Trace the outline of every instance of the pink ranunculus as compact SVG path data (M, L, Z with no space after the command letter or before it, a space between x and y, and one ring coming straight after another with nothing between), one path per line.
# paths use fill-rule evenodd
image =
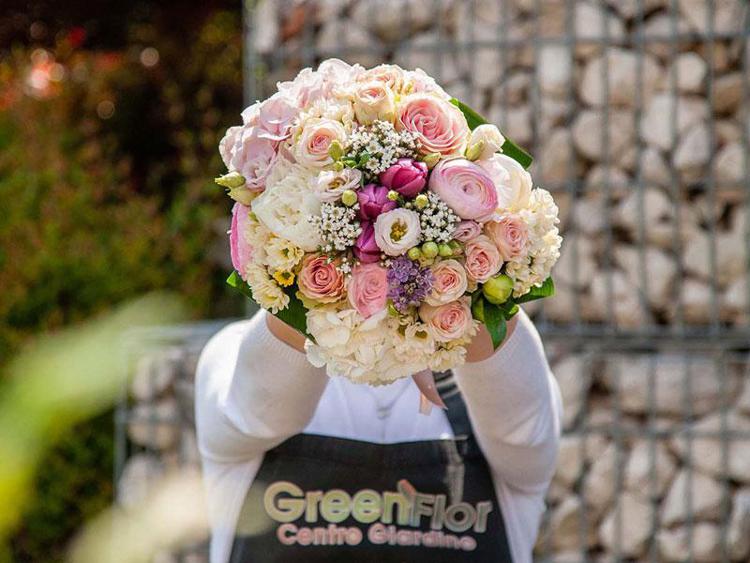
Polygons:
M498 273L502 266L503 262L499 251L493 241L485 235L480 235L467 243L464 250L465 254L465 268L470 279L477 282L484 282L494 275Z
M298 113L298 109L287 97L280 93L276 93L270 98L261 104L258 115L258 137L274 141L281 141L286 139L290 136L292 123Z
M380 174L379 179L382 185L397 192L407 198L412 198L422 191L427 183L428 167L424 162L414 160L410 158L401 158L386 170Z
M498 202L498 196L496 188L490 176L479 166L470 161L462 158L441 161L430 174L429 187L435 193L462 219L470 219L482 222L488 220L496 210Z
M226 167L230 169L232 158L236 149L238 141L242 133L242 126L234 126L229 128L228 128L224 136L219 143L219 151L222 159Z
M508 261L522 256L525 252L528 241L528 228L525 222L517 215L504 215L496 221L491 221L485 224L486 233L497 247L503 260Z
M357 192L357 196L359 204L359 215L360 219L368 221L375 221L380 214L391 210L397 208L397 203L387 198L388 188L374 184L367 184Z
M330 261L326 255L309 254L303 260L302 267L298 276L298 285L302 294L312 300L322 303L332 303L341 299L345 293L345 278L335 261Z
M436 341L449 342L464 337L473 328L473 320L468 296L438 306L433 306L423 302L419 309L419 316L429 327Z
M396 123L397 129L411 131L417 134L420 145L420 153L424 155L434 153L438 153L444 156L452 156L463 154L466 148L470 132L466 119L459 109L448 102L434 95L422 94L410 94L402 101Z
M482 226L475 221L469 220L461 220L456 227L451 237L461 242L467 242L482 233Z
M378 246L375 237L374 225L368 221L361 223L362 231L355 243L354 250L355 256L363 263L374 263L380 260L382 252Z
M256 127L245 128L236 144L231 159L229 168L238 172L245 178L246 186L251 191L257 192L265 190L265 181L269 171L277 157L276 143L272 141L258 137Z
M360 264L353 269L347 291L350 304L365 318L368 318L386 307L388 286L387 277L387 270L376 263Z
M463 296L467 289L468 284L466 272L461 263L454 259L449 259L438 262L431 267L433 277L433 281L431 293L425 300L428 304L437 306L443 304L453 301Z
M249 218L250 208L239 203L235 203L232 212L232 219L229 233L230 239L231 260L233 267L239 274L242 279L246 280L246 266L252 261L253 249L247 241L245 235L246 230L249 226Z

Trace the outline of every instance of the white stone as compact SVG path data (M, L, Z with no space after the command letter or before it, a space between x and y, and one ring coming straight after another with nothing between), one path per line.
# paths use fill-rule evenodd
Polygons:
M572 56L570 51L565 45L551 44L543 44L538 53L537 80L542 91L543 92L554 96L563 97L569 94L573 68L572 65Z
M460 72L453 52L445 51L436 57L436 48L444 38L435 31L428 31L418 34L396 51L394 55L394 63L408 69L421 68L441 84L453 82L460 77Z
M608 217L604 200L599 194L594 193L576 201L573 208L574 222L579 232L589 236L597 235L605 230Z
M594 544L596 539L594 526L589 525L589 534L585 544L581 546L581 526L583 506L579 496L570 495L561 502L552 513L550 521L550 536L552 549L557 552L575 549L585 549L589 546Z
M613 212L613 223L626 231L635 242L641 242L645 240L671 252L674 247L677 226L674 220L674 206L671 199L660 189L648 187L642 191L632 190ZM697 228L694 224L696 220L689 206L683 205L680 209L681 217L680 228L678 233L679 239L684 243L693 237Z
M750 415L750 373L746 372L743 379L744 381L743 390L739 397L737 401L736 406L739 412L745 415Z
M707 414L720 406L723 399L723 393L716 381L719 376L715 362L711 356L694 354L687 358L677 353L663 353L659 354L615 355L610 357L603 375L602 382L613 392L617 391L620 398L620 406L625 413L641 414L653 411L658 414L671 415L684 415L688 412L693 415ZM736 377L726 374L726 392L730 395L738 390L738 382Z
M622 468L628 459L624 452L618 452L616 443L610 443L607 447L593 463L584 477L583 490L585 501L595 515L601 514L608 508L615 496L616 490L615 476L618 463Z
M704 35L710 32L716 34L727 34L740 32L745 18L743 3L736 0L712 0L710 10L709 4L702 0L679 0L679 8L682 15L696 31Z
M587 287L590 283L596 271L596 264L594 258L594 248L591 238L575 234L565 236L565 242L561 249L561 255L554 268L555 280L580 288Z
M155 403L141 403L136 405L131 412L131 419L128 425L128 435L133 442L139 445L161 450L168 449L175 445L179 437L180 431L180 419L179 406L177 400L173 398L167 398Z
M545 137L537 160L540 168L537 181L542 185L560 184L572 177L576 176L578 168L575 157L575 152L572 146L572 138L569 130L558 128Z
M317 50L325 56L332 56L339 53L341 49L352 49L351 53L347 55L347 62L361 64L366 67L376 66L382 59L382 54L378 54L379 42L364 28L352 21L340 19L331 19L323 25L317 37Z
M713 103L715 111L719 113L732 113L740 106L743 96L743 83L745 79L740 71L720 77L713 83Z
M594 106L612 105L617 106L633 106L636 101L636 96L640 95L641 104L646 104L655 91L663 75L661 67L656 59L652 56L647 54L639 55L632 51L616 48L612 48L607 51L607 56L600 56L590 61L584 69L579 91L581 98L588 104ZM639 58L641 58L640 67L640 79L639 74ZM607 80L603 80L605 69Z
M729 184L737 184L743 181L745 176L745 159L747 155L740 142L734 142L723 147L719 152L716 158L715 167L716 180L720 183Z
M750 488L746 487L737 491L734 495L732 503L733 507L728 526L727 535L727 543L730 557L732 561L746 561L750 556Z
M748 296L747 280L742 277L729 285L722 297L721 304L720 302L722 318L731 321L741 321L742 317L748 312L748 304L747 300Z
M667 3L668 0L607 0L607 3L614 9L624 18L629 20L635 18L636 16L648 13L655 9L664 7Z
M690 26L685 20L671 10L667 11L660 11L651 16L647 19L643 28L643 36L645 40L645 47L646 51L662 59L669 59L675 49L674 43L670 41L670 37L675 36L682 36L690 31Z
M275 48L278 43L279 27L279 4L273 0L260 0L255 7L253 16L255 21L253 43L254 49L260 54L268 54Z
M681 97L677 99L669 94L659 93L653 97L642 117L640 131L643 138L646 142L663 150L670 150L675 142L679 142L687 130L698 123L708 115L708 106L704 99L692 97ZM675 136L673 140L673 119L674 120Z
M615 257L618 263L623 269L631 284L641 290L645 290L650 304L657 309L665 309L671 300L672 286L677 270L677 266L674 260L662 251L653 247L648 247L644 249L639 249L633 246L617 245L615 249Z
M532 127L532 116L530 106L526 105L525 106L508 108L508 112L503 112L498 108L491 108L490 121L499 125L504 135L521 145L527 145L531 143L533 134Z
M625 328L631 328L640 327L651 322L651 316L641 299L638 288L632 285L622 272L614 270L600 270L594 276L591 283L591 297L588 301L584 300L586 319L596 321L614 322L618 326ZM609 320L610 306L614 318Z
M173 349L161 349L154 353L139 358L131 385L131 392L134 398L140 401L151 401L169 389L178 375L185 357L182 350L178 348Z
M682 433L671 439L671 447L680 457L687 458L688 454L687 438L690 434L691 446L690 459L694 467L718 478L725 476L722 447L722 413L715 413L707 416L689 426L690 430L689 434ZM726 429L733 434L723 438L728 451L727 470L726 474L731 478L743 483L750 483L750 438L747 437L750 432L750 419L731 409L726 415ZM729 384L727 391L727 397L735 396L738 391L737 386ZM722 386L714 380L717 387Z
M676 169L685 173L691 173L700 172L702 168L706 165L710 157L711 144L708 126L703 122L699 122L686 131L678 145L673 157L673 164Z
M715 122L715 131L718 142L719 145L723 146L742 141L742 129L739 123L730 119L720 119Z
M676 299L670 304L669 317L674 323L678 319L680 314L679 309L681 306L682 314L682 319L686 322L693 324L709 323L714 317L716 313L714 309L712 293L712 289L709 284L703 281L690 278L682 280L680 289L681 297L680 301Z
M676 462L662 442L651 443L644 439L638 439L631 450L625 470L625 487L632 492L642 497L646 500L653 495L660 498L676 473Z
M643 180L661 187L669 187L672 183L671 175L668 167L666 161L658 150L652 147L647 147L643 152L641 158L641 169Z
M575 146L584 157L596 161L603 160L605 147L604 120L603 112L592 110L586 110L579 113L573 125L573 137ZM613 159L629 146L633 140L635 131L632 113L624 111L611 110L608 114L608 122L606 139L608 139L609 151L608 158Z
M720 232L715 235L716 240L714 244L709 233L701 232L684 250L684 258L683 262L686 270L710 282L714 277L721 286L728 285L744 275L745 265L744 237L739 236L737 232ZM712 271L711 254L716 252L716 271Z
M613 195L621 193L628 193L632 190L633 184L633 180L621 169L610 165L596 164L586 173L585 183L587 190L592 191L604 192L608 190Z
M367 2L360 2L354 6L351 15L351 20L359 26L370 31L384 41L396 41L404 38L404 35L426 29L435 21L441 18L453 3L449 0L440 0L436 3L432 0L389 0L388 9L382 9L377 3Z
M531 74L524 71L516 71L509 74L508 78L503 81L493 93L494 99L498 102L500 107L520 104L527 100L531 82Z
M618 546L618 524L621 524L621 530L619 546L619 552L621 556L637 558L643 555L647 540L651 537L653 511L652 506L633 494L625 492L619 497L616 504L604 520L599 529L599 538L605 549L614 552Z
M125 464L118 484L117 503L127 509L133 508L141 504L148 498L163 472L163 467L158 458L152 454L138 453L129 458Z
M660 556L665 562L681 562L687 560L704 563L714 563L721 559L721 533L717 525L700 522L695 524L692 528L685 526L670 530L666 529L660 530L656 537L656 542Z
M578 417L582 407L586 402L592 379L591 372L591 358L583 355L570 355L555 365L553 371L560 387L564 407L563 418L563 428L567 429L571 427Z
M661 520L664 526L670 526L684 522L690 517L696 520L711 520L717 518L720 512L723 491L721 485L712 478L695 471L682 470L677 476L671 486L662 506Z
M693 93L700 93L707 73L707 62L697 54L693 52L687 52L679 55L674 64L677 78L677 84L679 89L684 92Z
M611 13L601 3L583 2L575 2L574 24L576 41L576 55L580 57L587 57L601 52L603 42L606 38L609 43L617 44L625 37L625 30L623 22Z

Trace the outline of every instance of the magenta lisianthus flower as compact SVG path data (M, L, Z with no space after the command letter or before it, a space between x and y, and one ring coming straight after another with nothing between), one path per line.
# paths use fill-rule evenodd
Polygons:
M363 222L361 225L362 231L355 243L354 252L355 256L363 263L373 263L379 261L381 256L381 251L376 242L375 236L375 232L373 224L368 222Z
M428 167L424 162L416 161L410 158L401 158L386 170L380 174L379 178L382 185L397 192L407 198L413 198L424 189L427 181Z
M365 221L375 221L380 214L396 208L396 202L389 200L387 196L389 190L386 187L375 184L367 184L357 192L359 207L359 218Z

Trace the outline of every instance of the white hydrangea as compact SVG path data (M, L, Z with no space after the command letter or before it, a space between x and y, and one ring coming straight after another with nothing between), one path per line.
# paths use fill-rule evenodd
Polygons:
M519 297L527 293L534 286L540 286L549 276L553 267L560 255L560 248L562 241L557 225L559 221L558 216L558 209L550 193L544 189L536 188L531 193L528 207L519 211L518 214L527 225L529 238L528 255L522 258L506 262L506 272L514 281L514 296Z
M291 162L283 158L279 158L272 168L267 179L266 190L252 202L251 207L258 219L276 236L290 241L303 250L309 252L315 251L321 242L314 225L310 222L309 217L320 214L320 202L311 189L311 183L315 177L314 173L302 166Z

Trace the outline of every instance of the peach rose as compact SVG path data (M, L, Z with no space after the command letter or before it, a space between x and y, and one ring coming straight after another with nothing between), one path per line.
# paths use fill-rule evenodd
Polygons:
M523 255L528 241L528 229L526 224L518 215L504 215L499 220L489 222L485 225L487 234L497 247L503 260L508 261Z
M331 303L337 301L345 295L345 278L335 262L329 260L327 256L310 254L303 261L301 270L298 276L298 286L303 295L314 301L322 303Z
M465 268L470 279L477 282L484 282L499 271L503 264L499 250L491 239L485 235L480 235L467 243L465 247Z
M419 315L429 328L435 340L441 342L449 342L464 337L473 328L473 320L470 308L470 297L461 298L439 306L433 306L425 303L420 306Z
M433 278L432 290L429 296L425 300L428 304L436 306L448 303L462 297L467 288L467 276L464 268L456 259L449 259L440 261L431 267Z
M353 270L347 291L349 302L365 319L386 308L388 286L386 269L375 263L357 265Z
M346 131L341 123L330 119L322 118L309 118L302 126L302 130L293 147L294 156L298 163L308 167L317 168L322 168L333 163L333 159L329 156L329 149L333 141L338 141L344 146L346 137Z
M460 155L464 153L470 133L466 119L459 109L448 102L430 94L421 93L408 95L401 104L396 122L396 129L412 131L417 134L422 154L438 153L444 156Z
M380 120L392 122L395 117L395 99L393 91L384 83L379 81L371 81L373 82L358 83L352 91L354 112L358 121L362 124L370 124L376 120Z

